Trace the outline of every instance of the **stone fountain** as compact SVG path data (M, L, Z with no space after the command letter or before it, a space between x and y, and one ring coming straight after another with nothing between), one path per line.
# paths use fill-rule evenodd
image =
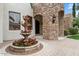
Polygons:
M27 16L23 16L24 22L22 25L24 28L25 29L21 31L21 34L24 38L19 39L14 41L15 42L11 42L13 43L7 47L6 51L12 54L20 55L24 55L33 53L38 51L42 49L42 47L43 47L41 43L36 40L35 36L28 37L31 35L32 27L32 17L28 15Z
M39 42L35 40L37 39L34 37L35 36L28 38L29 35L31 35L32 28L32 24L31 20L32 22L32 17L27 15L28 16L23 16L24 22L22 25L24 28L25 29L21 31L21 34L24 38L14 42L13 43L14 46L24 46L22 47L26 46L30 46L38 43Z

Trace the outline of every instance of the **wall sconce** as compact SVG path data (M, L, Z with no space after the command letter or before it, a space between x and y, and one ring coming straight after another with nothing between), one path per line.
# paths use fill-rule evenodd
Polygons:
M52 23L55 23L56 19L56 16L54 14L52 18Z

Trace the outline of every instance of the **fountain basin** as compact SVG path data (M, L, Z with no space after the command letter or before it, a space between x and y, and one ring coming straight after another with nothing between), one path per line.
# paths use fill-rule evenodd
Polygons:
M14 46L13 43L10 45L11 47L19 49L26 48L24 49L29 49L39 45L41 43L39 42L35 44L30 46L23 46L25 47L19 46Z
M12 44L11 44L6 48L6 52L7 52L14 55L27 55L35 53L39 51L43 48L43 45L39 42L36 44L31 46L21 47L15 46Z

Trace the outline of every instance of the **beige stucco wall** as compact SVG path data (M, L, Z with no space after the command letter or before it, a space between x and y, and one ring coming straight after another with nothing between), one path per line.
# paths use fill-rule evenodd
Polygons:
M9 30L9 11L14 11L14 12L18 12L21 13L21 20L20 21L23 21L23 16L25 16L25 15L30 15L30 16L33 16L33 12L32 9L29 3L5 3L5 4L3 2L4 8L3 8L3 12L5 13L3 14L3 23L2 24L3 24L3 40L15 40L15 39L18 39L22 37L22 35L20 35L22 29L24 28L22 26L20 30ZM33 33L34 30L32 32ZM34 29L34 28L33 29Z
M4 42L3 41L3 4L1 2L0 7L0 43Z

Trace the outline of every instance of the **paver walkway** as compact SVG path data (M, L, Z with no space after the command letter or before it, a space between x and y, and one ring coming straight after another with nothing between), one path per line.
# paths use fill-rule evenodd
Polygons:
M63 40L47 40L38 38L38 39L43 45L44 46L42 50L36 53L29 55L30 56L79 56L79 40L75 40L66 38L63 38ZM8 44L6 45L0 49L0 55L12 55L10 54L5 52L5 48L6 48Z

